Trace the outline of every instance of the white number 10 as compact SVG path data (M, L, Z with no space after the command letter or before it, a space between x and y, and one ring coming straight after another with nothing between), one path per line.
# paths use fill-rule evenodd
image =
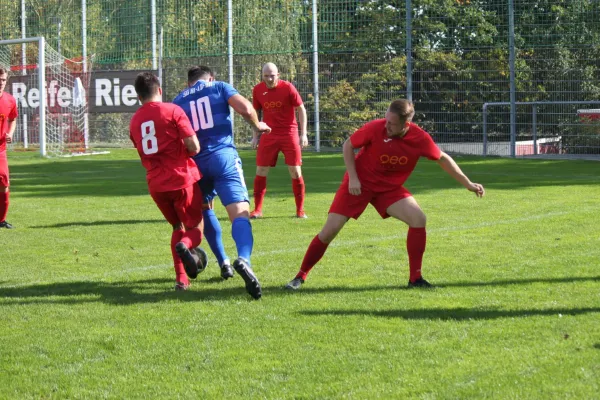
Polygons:
M151 120L145 122L141 124L142 141L142 146L144 154L151 155L149 154L154 154L158 152L158 144L157 139L155 135L156 134L154 122Z
M200 129L208 129L214 127L212 112L208 96L204 96L195 101L190 101L190 107L192 118L192 122L193 128L196 132Z

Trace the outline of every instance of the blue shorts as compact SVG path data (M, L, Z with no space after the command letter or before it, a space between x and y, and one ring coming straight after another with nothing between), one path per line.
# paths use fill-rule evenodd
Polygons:
M205 204L213 200L218 195L223 205L227 206L234 203L249 202L249 197L244 178L242 166L242 161L236 153L226 153L224 154L213 154L207 157L194 159L202 174L199 184L203 194Z

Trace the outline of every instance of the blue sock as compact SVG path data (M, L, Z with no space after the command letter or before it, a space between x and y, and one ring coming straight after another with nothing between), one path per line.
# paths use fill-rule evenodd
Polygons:
M248 218L242 217L238 217L233 221L232 226L232 236L235 242L237 249L238 253L238 257L242 257L250 263L250 259L252 251L253 245L253 240L252 227L250 222Z
M213 253L217 259L220 267L224 260L228 258L225 252L222 237L222 231L221 226L213 210L203 210L204 226L204 235Z

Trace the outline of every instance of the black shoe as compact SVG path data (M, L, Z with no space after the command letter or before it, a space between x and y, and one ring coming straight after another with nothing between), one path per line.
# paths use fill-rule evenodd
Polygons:
M257 278L248 264L244 259L240 257L233 262L233 267L238 274L243 278L247 292L255 299L260 299L262 295L261 288L260 284Z
M199 273L203 272L206 268L208 264L208 255L205 250L200 247L196 247L194 250L199 259L198 264L198 273Z
M199 262L199 256L196 254L191 252L183 242L176 243L175 249L177 253L183 262L186 273L190 279L194 279L198 276L199 270L198 266Z
M408 281L408 288L431 288L435 287L423 278L421 278L423 277L419 278L413 282Z
M299 289L304 282L305 282L304 279L297 277L296 277L285 286L284 288L290 290L295 290Z
M10 229L14 229L14 226L7 222L7 221L4 221L0 222L0 228Z
M228 261L225 261L220 267L221 271L221 275L222 279L226 280L233 277L234 276L234 272L231 266Z

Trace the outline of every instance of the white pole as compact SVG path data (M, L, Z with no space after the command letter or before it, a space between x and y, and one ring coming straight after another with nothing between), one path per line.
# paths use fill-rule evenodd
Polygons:
M152 57L152 69L157 70L157 40L156 17L156 0L151 0L151 35Z
M318 153L320 150L320 131L319 108L319 83L318 76L319 72L318 65L318 33L317 24L318 20L317 5L317 1L313 0L312 5L313 10L312 15L313 22L312 26L313 36L313 76L314 86L313 90L314 100L314 118L315 140L315 149Z
M28 117L26 113L22 113L22 129L23 145L26 150L28 147ZM26 15L25 0L21 0L21 21L22 39L26 39L26 21L27 17ZM26 44L22 42L21 47L21 59L22 75L26 75L26 71L25 67L26 63Z
M233 11L232 0L228 0L228 9L227 18L228 22L227 35L228 50L227 48L228 56L228 64L229 82L232 86L234 82L233 73ZM232 108L230 106L230 117L232 125L233 137L235 141L234 124L234 113Z
M163 66L162 62L163 58L163 53L164 45L163 41L164 33L163 28L161 25L159 36L159 48L158 69L158 78L162 88L163 84Z
M82 49L83 73L86 74L88 73L87 62L87 17L86 0L81 0L82 18ZM84 114L84 148L87 150L89 147L89 116L86 111ZM84 106L88 107L89 97L89 93L87 92L89 89L89 84L84 95L88 98L84 99ZM84 81L89 83L91 80L91 76L89 79L86 75Z
M40 147L40 152L42 156L47 156L46 147L46 98L47 98L45 89L46 85L45 80L45 42L44 37L38 37L38 55L39 59L38 63L39 67L39 87L38 87L40 95L39 110L39 117L40 121L39 125Z

